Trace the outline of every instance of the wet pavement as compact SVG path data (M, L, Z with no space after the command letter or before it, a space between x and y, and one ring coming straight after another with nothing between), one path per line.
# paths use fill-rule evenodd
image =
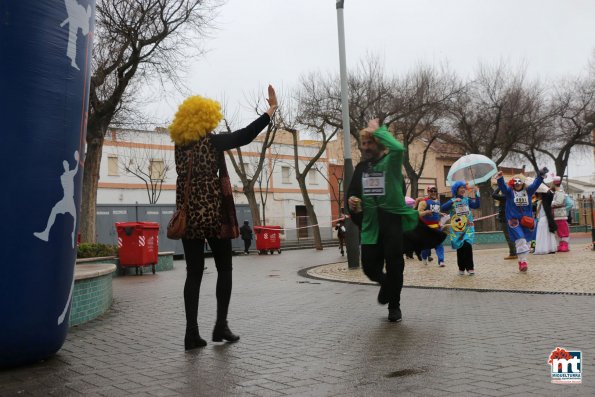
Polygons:
M151 275L114 278L114 304L108 312L98 319L72 329L63 348L56 356L42 363L0 372L0 396L75 396L396 396L476 395L481 396L595 396L595 297L590 295L475 291L449 288L448 283L436 288L404 288L402 295L403 322L388 323L386 307L376 304L377 286L348 283L302 277L297 272L315 266L344 261L335 247L319 252L308 250L293 251L271 256L239 256L234 258L234 287L229 318L231 329L242 337L235 345L209 342L215 316L215 266L209 258L202 286L199 319L201 334L209 343L205 348L187 352L183 350L184 318L182 291L185 274L183 262L176 261L174 270ZM583 381L581 385L552 385L547 357L558 346L582 351ZM499 251L476 250L477 274L472 283L487 282L489 263L497 261L515 278L528 285L540 268L533 257L529 264L530 275L516 274L513 263L503 261ZM564 276L572 277L581 288L589 288L583 279L594 276L593 253L571 245L572 251L559 260L559 265L571 268L575 262L589 260L591 267L578 272L560 272L555 278L571 286ZM436 271L452 282L471 282L469 277L455 278L456 266L451 261L444 270L408 261L406 284L412 280L414 267L427 275Z

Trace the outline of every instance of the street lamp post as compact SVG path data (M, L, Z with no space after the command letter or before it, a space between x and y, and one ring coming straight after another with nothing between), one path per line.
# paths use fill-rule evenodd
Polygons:
M344 0L336 0L340 65L341 94L342 112L342 118L344 145L344 165L343 182L346 187L350 185L353 175L353 166L351 152L350 128L349 117L348 94L346 64L344 23L343 14L344 4ZM356 226L349 217L345 222L346 230L346 247L348 263L349 268L359 268L359 234ZM348 202L347 189L344 189L345 193L344 202L346 207Z

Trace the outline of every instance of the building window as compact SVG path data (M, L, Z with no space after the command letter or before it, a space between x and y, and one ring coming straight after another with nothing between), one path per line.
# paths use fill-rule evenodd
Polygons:
M314 185L318 185L318 171L316 170L311 169L308 173L308 180L309 184Z
M150 176L152 180L163 180L164 178L164 164L163 160L159 159L154 159L150 160L149 170Z
M451 166L444 166L444 181L448 180L447 179L448 174L450 170Z
M282 183L291 183L290 180L290 168L287 166L283 166L281 167L282 175Z
M118 176L119 174L118 162L118 158L119 157L110 155L109 157L108 155L108 176Z

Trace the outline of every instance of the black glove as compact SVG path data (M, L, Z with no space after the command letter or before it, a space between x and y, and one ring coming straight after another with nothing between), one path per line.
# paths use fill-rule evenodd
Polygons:
M550 170L546 167L543 167L539 172L539 173L542 177L548 173L549 171Z

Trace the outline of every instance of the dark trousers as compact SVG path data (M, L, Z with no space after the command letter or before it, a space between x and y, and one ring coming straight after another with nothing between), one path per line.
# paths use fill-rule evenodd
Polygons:
M244 239L244 251L245 253L249 253L249 249L251 245L251 239Z
M501 224L505 238L509 248L509 256L515 256L516 254L516 247L514 241L511 241L510 234L508 228L508 226L506 222L502 223Z
M192 240L182 239L187 269L187 275L184 290L184 301L187 327L197 326L197 320L200 289L204 268L204 240L200 239ZM224 239L211 238L207 239L212 251L218 275L216 287L217 309L217 323L221 323L226 321L232 288L232 252L230 239Z
M401 216L380 211L379 218L379 239L377 244L361 244L361 259L363 270L367 277L371 280L379 283L383 289L387 291L390 305L399 304L403 281L403 275L405 262L403 256L403 236ZM386 266L386 273L383 271Z
M339 249L341 254L344 254L345 236L343 235L338 235L339 245Z
M457 263L460 271L469 270L474 270L473 253L472 249L472 245L465 241L461 248L457 249Z

